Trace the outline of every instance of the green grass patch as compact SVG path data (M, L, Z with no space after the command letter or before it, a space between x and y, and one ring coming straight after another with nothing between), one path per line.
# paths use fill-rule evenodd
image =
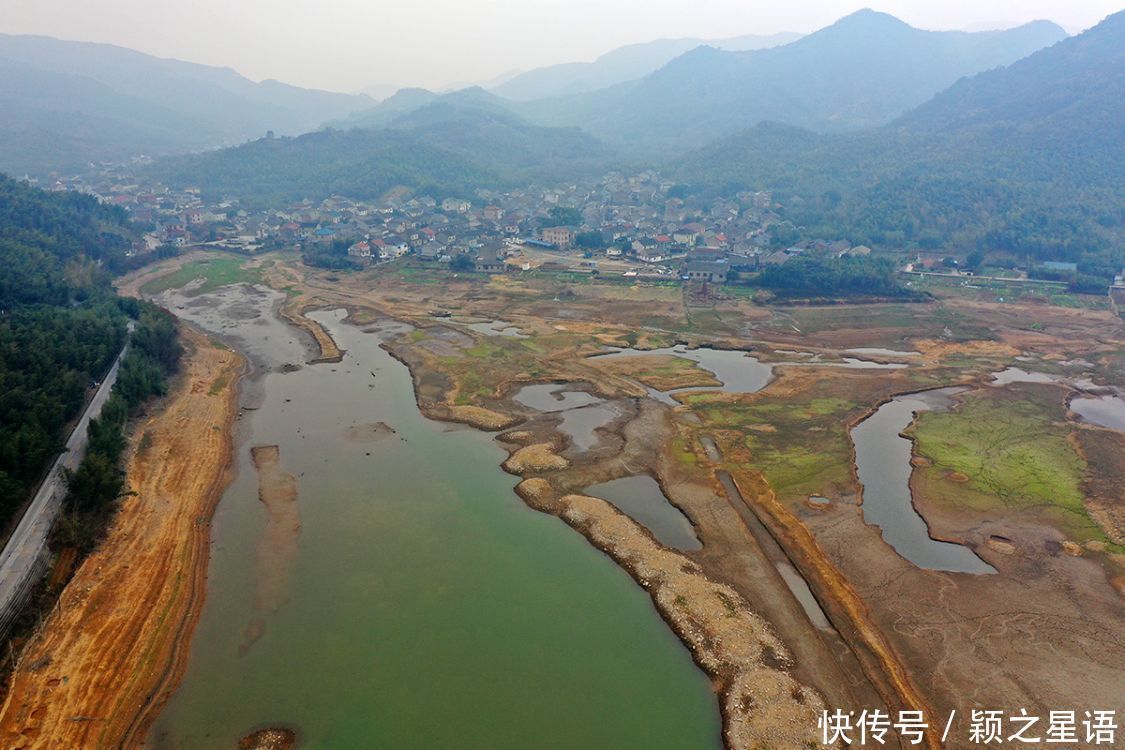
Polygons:
M671 453L683 464L690 466L696 465L698 461L697 456L688 443L681 437L675 437L671 443Z
M746 445L751 450L753 468L760 469L775 492L783 496L799 496L829 492L829 488L838 488L848 485L851 480L851 462L850 443L846 431L841 428L837 431L815 433L800 440L778 440L776 435L751 433L746 438Z
M782 497L798 497L809 494L833 494L851 486L851 442L845 426L862 408L859 403L842 397L823 395L811 392L776 400L761 397L749 402L732 402L722 394L710 393L686 394L681 399L697 412L708 428L740 433L742 437L737 445L728 445L725 451L727 468L733 470L749 468L761 471L774 490Z
M242 283L260 284L262 280L260 269L247 267L243 259L226 256L217 256L188 262L178 269L148 282L141 287L142 294L151 295L158 294L167 290L183 288L197 279L203 279L202 284L192 289L189 294L193 296L207 293L228 285Z
M923 471L928 491L935 494L935 500L978 512L1007 509L1042 512L1065 533L1079 541L1093 540L1108 541L1100 527L1089 517L1083 501L1082 481L1088 467L1067 438L1073 428L1066 420L1064 398L1059 388L1022 386L1017 389L988 389L967 394L958 410L942 413L922 412L912 430L918 453L931 461L933 466ZM969 481L961 483L946 478L952 471L965 475Z
M213 382L209 390L209 395L215 396L220 394L225 390L229 383L229 376L225 374L222 375Z

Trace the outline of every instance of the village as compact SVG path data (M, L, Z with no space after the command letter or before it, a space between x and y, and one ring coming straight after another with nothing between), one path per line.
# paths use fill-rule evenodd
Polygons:
M471 200L452 196L441 200L400 189L372 202L336 196L317 202L307 201L255 211L231 197L209 202L199 188L176 190L136 178L128 172L106 168L99 176L56 181L49 189L83 191L124 209L131 220L148 229L134 254L186 248L208 248L252 255L278 249L302 250L314 264L355 269L411 256L421 261L488 273L546 270L615 274L640 278L726 283L769 264L780 264L810 249L838 255L868 255L871 249L842 240L798 242L799 231L781 216L770 192L740 192L730 198L698 199L681 195L675 184L651 170L628 176L614 172L596 180L553 187L532 187L501 192L478 189Z
M872 249L844 238L805 240L801 229L785 218L782 204L768 191L743 191L728 197L698 198L652 169L629 175L614 171L597 179L554 186L531 186L503 191L476 189L471 199L413 194L404 187L368 202L336 195L318 202L308 199L280 207L253 208L233 197L211 198L200 188L173 189L133 171L133 165L104 164L87 175L54 180L48 190L84 192L123 209L131 220L147 230L132 250L133 256L171 255L187 248L226 251L251 256L274 250L300 251L309 265L342 270L357 269L408 259L456 271L492 274L538 271L618 276L644 281L687 282L707 288L748 281L765 267L780 265L807 253L837 258L870 256ZM921 277L972 289L978 283L995 282L1000 294L1012 287L1065 290L1078 276L1077 264L1006 257L988 268L954 253L907 250L891 255L909 288ZM1114 279L1109 292L1119 305L1125 296L1124 269ZM1081 292L1105 294L1104 286Z

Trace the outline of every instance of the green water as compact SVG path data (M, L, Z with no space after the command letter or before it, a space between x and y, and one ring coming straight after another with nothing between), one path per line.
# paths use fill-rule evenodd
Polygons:
M511 492L515 481L496 467L504 456L488 435L427 420L417 411L407 370L379 348L377 337L340 322L338 313L319 316L349 353L343 362L265 376L261 410L249 412L239 450L239 473L216 513L206 606L194 637L187 676L154 728L149 744L157 748L233 748L239 737L261 726L282 725L298 730L302 748L572 748L701 750L721 747L718 706L707 681L632 579L560 521L529 509ZM290 566L270 571L286 583L290 599L275 611L264 614L264 633L242 654L248 623L263 614L254 607L260 569L254 548L267 520L248 455L251 444L279 444L284 468L299 477L301 522L298 553ZM391 425L398 433L367 443L348 439L348 426L378 421Z

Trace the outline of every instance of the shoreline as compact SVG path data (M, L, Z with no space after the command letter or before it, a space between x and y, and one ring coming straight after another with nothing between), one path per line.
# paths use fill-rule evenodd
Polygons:
M649 595L657 613L689 651L695 664L711 678L722 717L723 745L731 750L749 746L733 740L728 733L737 721L742 729L756 721L770 721L769 701L747 700L757 694L743 690L731 676L770 669L774 675L796 684L807 695L823 698L825 694L790 668L797 643L781 643L779 651L768 651L768 658L747 661L748 670L739 671L726 660L714 661L716 650L731 646L700 627L700 619L692 616L686 602L680 602L674 587L667 593L669 576L678 585L690 584L694 593L711 586L709 595L703 597L713 608L717 599L727 608L718 610L720 628L741 620L743 614L765 626L747 637L732 639L736 647L792 635L783 622L763 617L756 596L741 591L735 583L704 561L658 545L647 530L604 502L584 495L578 484L555 481L553 472L531 468L514 473L523 480L515 490L527 506L560 518L627 572ZM858 575L850 579L812 528L780 499L762 474L747 467L732 478L746 508L758 517L767 533L782 546L793 565L807 581L814 596L825 610L832 610L832 625L841 617L849 647L866 668L862 670L878 692L904 707L930 708L944 704L931 686L922 684L909 669L916 655L898 632L881 620L878 605L867 599L862 587L871 582ZM464 424L489 433L511 428L527 420L526 414L503 414L510 408L508 387L523 381L503 381L485 402L490 408L475 405L465 412L441 395L444 385L432 376L442 371L410 355L409 343L390 346L383 342L380 347L409 369L416 408L429 420ZM299 331L308 356L331 354L308 362L338 362L344 355L326 328L305 315L315 310L347 309L346 324L363 327L359 319L373 313L382 319L407 321L420 325L414 316L393 310L375 298L343 291L312 292L302 284L302 293L282 299L272 313ZM135 711L130 707L124 709L127 741L137 742L162 707L188 666L191 639L200 607L187 610L174 635L166 669L154 678L154 687ZM207 518L222 495L222 487L230 480L231 462L239 431L232 419L223 431L230 446L228 461L218 480L221 485ZM848 421L847 432L895 397L946 387L942 385L889 394L863 414ZM199 585L185 595L203 604L208 556L202 555L202 574L192 573L186 586ZM247 390L245 361L241 373L230 382L233 403L232 414L238 414L239 389ZM38 747L44 744L26 731L12 737L0 734L18 747ZM653 575L652 563L670 559L666 552L687 562L685 568L666 568ZM86 714L67 717L66 721L90 726L109 720ZM862 510L862 487L855 478L854 441L850 441L852 478L857 485L856 508ZM105 671L112 670L117 655L107 650L98 654L106 663ZM730 601L712 591L720 587L728 591L733 585L736 597ZM768 736L782 747L794 746L785 734ZM29 729L35 730L40 706L31 706ZM498 435L502 449L512 455L516 444ZM655 476L671 505L677 506L658 472ZM111 683L102 689L106 693L134 688ZM174 571L177 592L184 586L181 571ZM202 531L205 549L210 526L203 522ZM52 667L49 658L35 667L45 671ZM130 446L136 446L143 429L138 427ZM58 682L48 687L62 691L68 686L65 677L60 688ZM514 420L510 425L492 426L506 418ZM551 449L552 455L566 451L560 451L557 439ZM860 530L871 530L859 515ZM155 619L166 615L150 610L149 616ZM121 512L135 503L126 499ZM781 704L784 710L794 711L797 707ZM6 718L0 712L0 731ZM186 455L194 458L194 444ZM927 733L927 745L932 748L932 739ZM524 493L540 495L536 498L525 497ZM887 542L879 539L880 551ZM685 512L695 527L695 518ZM79 648L92 648L87 644L79 644ZM89 699L105 698L97 694Z
M727 750L740 750L767 745L780 748L821 747L814 741L818 709L824 706L824 698L817 689L799 681L790 673L795 657L770 622L756 612L742 595L728 585L715 581L690 557L659 544L648 530L602 499L556 490L539 469L515 470L505 461L501 468L520 479L513 492L531 509L560 519L619 567L648 595L658 616L679 640L695 664L711 681L721 719L721 745ZM448 403L424 401L419 391L421 376L408 358L386 343L380 346L409 370L416 407L425 418L438 422L465 424L489 434L513 429L526 420L521 416L489 412L509 419L503 427L477 422L454 412ZM350 320L361 306L342 304ZM501 445L511 458L522 446ZM751 711L750 707L770 707L767 711ZM716 613L715 600L722 603Z
M756 613L740 594L725 584L714 581L689 557L659 545L650 532L606 501L586 495L572 494L557 497L546 481L535 477L523 480L514 490L529 508L558 518L621 568L649 597L657 614L687 650L695 664L711 680L721 718L722 746L728 750L741 750L760 746L804 748L821 747L805 736L794 736L791 732L815 736L816 712L824 707L823 698L816 689L797 681L789 672L794 657L770 623ZM688 608L690 601L681 593L692 589L691 583L709 590L727 611L722 617L733 619L741 637L734 639L714 638ZM737 709L751 695L756 707L769 706L768 719L777 720L782 712L786 714L783 726L756 726L745 709ZM764 687L776 697L778 690L794 702L786 706L766 703L756 689L760 688ZM669 575L653 563L661 558L678 561L678 573ZM759 652L750 660L738 658L742 648ZM539 481L549 486L543 497L534 489ZM762 663L766 658L785 668L775 668ZM755 684L749 684L754 676L766 678ZM809 716L797 717L792 714L808 712ZM800 717L804 722L794 727Z
M915 684L901 657L875 624L868 608L851 583L829 560L810 532L780 503L773 489L759 472L731 472L732 480L742 499L762 523L767 532L779 542L793 564L805 579L818 602L828 615L830 621L859 660L864 672L887 703L895 709L920 710L931 716L929 703ZM931 732L927 732L923 743L932 750L940 750L941 743ZM788 543L783 545L777 536L783 536ZM763 489L751 488L753 484L760 485ZM816 596L827 592L831 596Z
M133 435L126 469L128 486L138 494L122 502L105 541L85 560L61 595L58 605L28 643L14 673L0 713L0 738L23 747L137 746L186 670L191 638L205 598L212 514L234 473L233 431L240 381L247 371L247 360L235 350L217 348L203 333L180 320L182 334L190 347L179 382L162 408L139 425Z
M547 480L510 471L522 481L512 490L528 508L560 519L631 577L648 596L657 614L688 652L695 665L711 680L721 720L721 744L727 750L744 750L765 742L780 748L809 748L809 736L795 737L793 732L815 733L816 723L815 707L824 704L819 691L797 681L783 666L792 664L792 653L768 622L755 613L738 592L709 578L695 562L678 552L665 548L653 539L650 532L605 501L574 493L559 497ZM409 371L416 409L427 419L441 423L465 424L486 433L500 433L525 421L520 416L495 414L508 418L502 428L468 418L451 410L448 404L424 402L419 391L420 376L409 360L385 342L380 346ZM680 616L675 607L687 608L684 581L706 589L722 603L724 614L714 618L713 623L729 617L744 629L740 638L721 639L706 631L696 613ZM757 692L765 682L773 683L765 686L791 702L783 712L789 721L762 728L748 720L748 712L737 710L740 703L763 700ZM386 316L385 312L357 304L306 305L302 312L336 307L346 309L345 323L352 324L359 308ZM669 583L670 575L653 575L653 561L662 558L678 560L674 574L680 585ZM771 667L755 659L737 658L740 645L768 655ZM607 525L626 529L632 543L622 540L619 534L602 531ZM750 686L747 677L755 672L767 672L767 679ZM797 730L794 713L809 712ZM548 490L538 497L532 488L538 484ZM767 717L777 718L777 712L766 712ZM516 446L504 449L511 456ZM698 613L701 602L693 598Z
M192 535L196 548L190 583L191 587L187 608L171 643L172 651L164 671L160 676L146 703L134 716L120 743L123 747L134 743L138 746L144 745L144 737L186 673L192 638L206 598L207 577L210 560L210 543L212 519L226 489L234 479L236 452L234 426L239 410L238 404L241 390L241 381L253 372L249 359L235 349L230 349L240 363L230 379L224 395L227 411L223 425L220 429L226 444L220 467L215 474L200 517L202 523L192 524ZM190 325L176 317L186 329Z

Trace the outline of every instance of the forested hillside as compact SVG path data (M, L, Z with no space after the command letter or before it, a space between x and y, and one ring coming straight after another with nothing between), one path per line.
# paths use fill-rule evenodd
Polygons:
M1001 250L1032 258L1077 260L1102 277L1124 262L1122 228L1125 224L1125 39L1125 13L1118 13L1094 28L1005 68L967 78L887 127L854 134L825 135L776 124L764 124L678 160L670 171L698 191L729 192L746 187L772 189L785 208L786 216L812 236L840 237L872 245Z
M316 199L338 194L364 199L376 198L391 188L401 185L425 192L448 195L467 193L476 185L496 183L499 176L493 171L442 149L428 146L403 133L361 130L321 131L294 138L262 139L236 148L162 160L151 171L168 184L199 186L208 196L235 195L250 205L266 206L306 198Z
M476 188L508 186L542 179L553 181L602 172L614 163L612 151L594 138L574 128L552 128L529 125L505 110L465 96L439 100L396 116L387 127L320 131L295 138L263 139L236 148L162 160L150 172L170 184L198 186L211 196L234 195L255 206L306 198L317 199L336 194L370 200L399 185L439 197L452 195L469 196Z
M442 101L414 110L395 119L389 127L410 133L426 142L495 168L505 180L567 179L582 175L599 174L612 166L619 166L616 152L597 139L576 128L556 128L531 125L499 107L459 105L455 102Z
M122 266L130 243L130 231L120 210L103 206L90 197L71 193L46 193L0 175L0 523L6 523L63 443L63 426L77 414L93 381L100 378L119 352L125 340L126 316L110 285L109 269Z
M121 459L127 444L126 425L148 399L166 394L168 378L178 370L182 352L173 315L150 304L131 299L120 299L119 304L138 322L130 338L130 347L122 362L115 385L99 416L89 423L87 453L76 471L68 476L68 496L64 507L66 511L55 531L55 542L87 552L98 542L108 523L125 486L125 475Z

